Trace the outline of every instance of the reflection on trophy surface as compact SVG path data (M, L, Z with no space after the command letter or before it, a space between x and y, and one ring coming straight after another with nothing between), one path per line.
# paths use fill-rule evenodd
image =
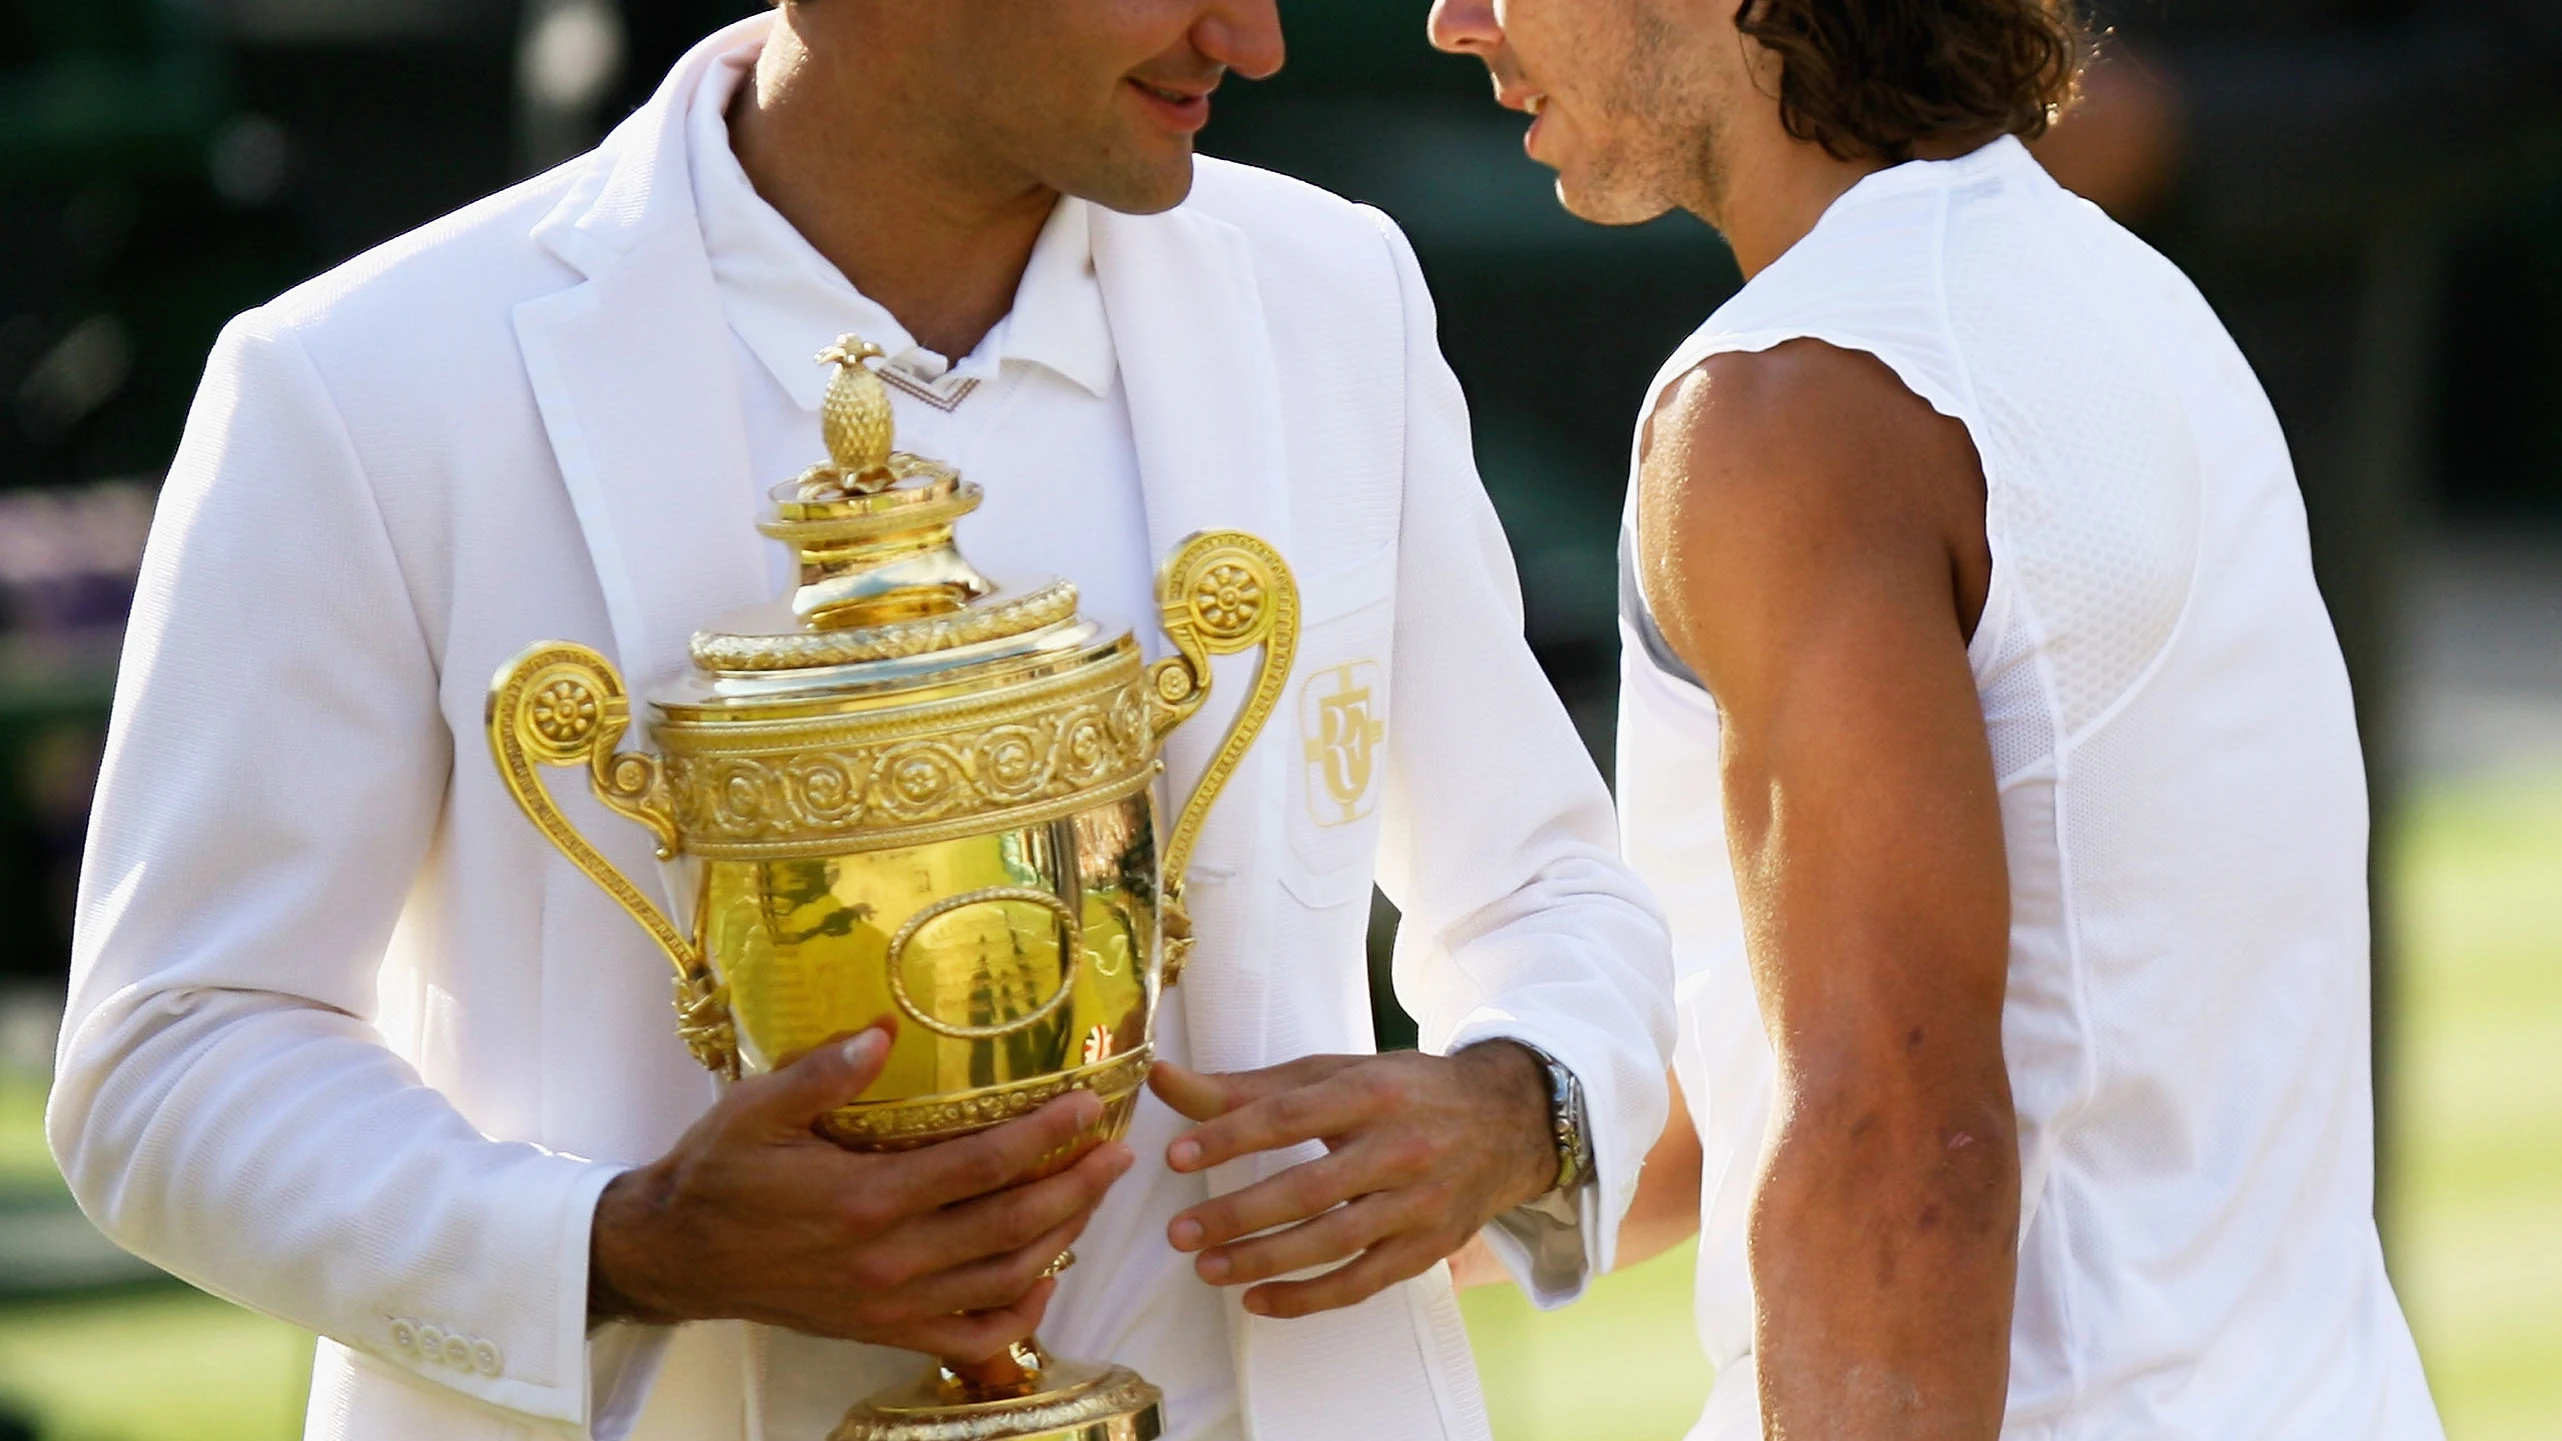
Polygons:
M726 1076L760 1073L894 1011L901 1020L885 1070L863 1096L823 1122L839 1143L878 1151L932 1144L1022 1115L1071 1088L1101 1097L1105 1137L1125 1130L1150 1063L1159 988L1177 978L1191 940L1181 898L1185 865L1207 808L1281 694L1296 643L1297 591L1278 553L1237 531L1195 535L1164 565L1157 592L1173 655L1148 666L1131 632L1080 616L1072 584L1000 586L968 564L952 536L981 493L944 465L892 450L890 410L866 343L849 336L819 358L839 367L822 412L831 460L778 487L763 531L797 550L800 585L789 598L693 638L694 674L652 703L651 753L616 750L631 717L619 676L594 650L560 641L533 646L502 671L490 691L490 743L508 787L538 827L648 929L676 963L679 1031L703 1064ZM856 1406L835 1441L970 1437L1143 1441L1160 1433L1159 1392L1126 1368L1051 1360L1028 1342L990 1364L938 1367L908 1387ZM661 860L682 860L694 910L690 936L580 836L537 777L536 765L584 766L597 799L656 833ZM1262 661L1232 730L1161 842L1155 788L1161 739L1206 699L1211 656L1259 647Z

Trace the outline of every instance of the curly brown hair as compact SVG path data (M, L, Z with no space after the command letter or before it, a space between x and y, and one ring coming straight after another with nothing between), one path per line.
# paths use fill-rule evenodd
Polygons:
M2073 97L2092 42L2075 0L1743 0L1736 13L1737 28L1782 56L1781 114L1788 133L1841 159L1909 160L1917 143L1990 139L2006 133L2036 139Z

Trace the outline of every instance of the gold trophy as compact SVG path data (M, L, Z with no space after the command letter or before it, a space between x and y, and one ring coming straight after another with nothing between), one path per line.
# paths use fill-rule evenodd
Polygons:
M764 532L797 550L800 585L787 599L692 639L693 674L652 704L654 753L616 750L631 717L620 676L595 650L561 641L535 645L500 671L489 695L487 730L504 781L535 825L642 924L675 962L679 1033L700 1062L726 1077L762 1072L893 1010L903 1019L882 1074L863 1096L822 1122L839 1144L879 1152L930 1145L1012 1119L1075 1087L1105 1102L1098 1139L1124 1133L1149 1067L1160 986L1174 984L1191 943L1182 893L1186 863L1207 810L1282 694L1297 643L1297 588L1278 552L1241 531L1195 534L1163 566L1156 591L1173 654L1148 666L1131 632L1083 617L1068 582L1001 590L954 548L953 528L982 498L949 467L892 449L891 411L868 344L849 336L818 358L839 367L822 408L829 462L777 487ZM943 1365L853 1408L829 1441L1146 1441L1161 1434L1160 1392L1125 1367L1051 1359L1029 1340L989 1363ZM577 832L536 774L539 765L584 767L596 798L655 833L661 860L687 859L695 926L689 937ZM1210 656L1263 648L1251 695L1162 845L1154 786L1162 737L1200 708L1211 682Z

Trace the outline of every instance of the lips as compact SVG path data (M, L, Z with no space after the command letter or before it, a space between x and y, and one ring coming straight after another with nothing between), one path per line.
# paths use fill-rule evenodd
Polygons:
M1530 115L1533 120L1523 135L1524 151L1536 159L1535 142L1542 129L1542 117L1549 98L1544 92L1518 82L1516 77L1498 74L1496 78L1496 101L1502 107Z
M1533 117L1525 130L1522 142L1525 154L1533 160L1539 160L1538 142L1545 126L1547 97L1539 92L1526 92L1516 107Z
M1185 133L1197 131L1208 122L1210 108L1209 98L1216 85L1216 80L1196 87L1174 86L1128 77L1125 81L1145 107L1170 128Z

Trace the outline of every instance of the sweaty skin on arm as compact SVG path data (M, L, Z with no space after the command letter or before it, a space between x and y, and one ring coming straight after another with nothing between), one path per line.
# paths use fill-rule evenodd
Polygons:
M1748 1223L1761 1410L1769 1438L1995 1438L2005 1404L2019 1203L2017 1132L2000 1039L2009 924L2007 876L1990 753L1965 650L1989 586L1982 471L1963 427L1931 410L1875 358L1802 339L1762 352L1714 356L1670 387L1650 423L1640 470L1639 550L1644 586L1668 641L1713 692L1721 717L1725 817L1760 1010L1777 1060L1775 1105Z

